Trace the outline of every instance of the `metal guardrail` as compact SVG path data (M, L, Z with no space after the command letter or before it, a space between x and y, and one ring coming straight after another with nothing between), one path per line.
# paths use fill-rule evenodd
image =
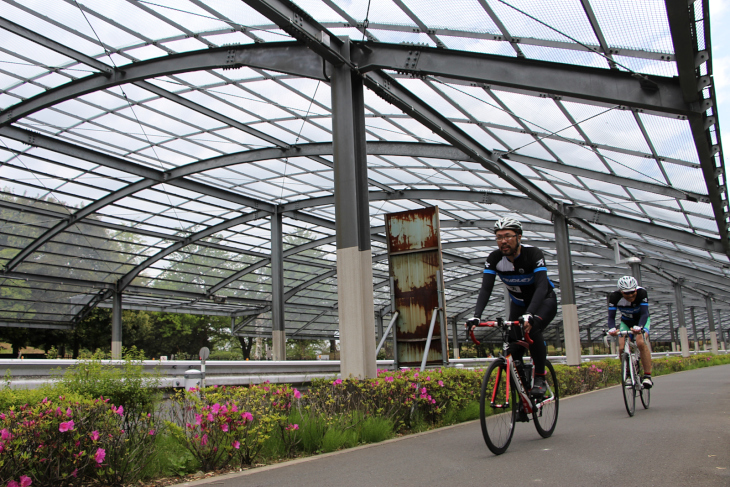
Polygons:
M257 384L266 382L279 383L305 384L316 378L340 378L340 361L315 360L317 361L206 361L206 385L240 385ZM67 359L0 359L0 373L7 377L9 372L9 383L12 388L27 389L34 389L57 379L66 369L83 361ZM158 372L161 377L160 388L186 387L186 370L200 370L201 361L168 361L148 360L143 362L144 370L149 373ZM462 359L450 359L450 366L472 368L487 366L495 358L464 358ZM615 358L617 355L585 355L580 358L584 362ZM377 360L378 369L392 370L393 360ZM681 352L652 353L653 358L681 356ZM549 356L553 363L566 363L566 356ZM108 360L103 363L118 366L125 364L120 360ZM720 350L719 354L726 354L730 351ZM194 380L196 375L190 374ZM692 352L691 354L707 352Z

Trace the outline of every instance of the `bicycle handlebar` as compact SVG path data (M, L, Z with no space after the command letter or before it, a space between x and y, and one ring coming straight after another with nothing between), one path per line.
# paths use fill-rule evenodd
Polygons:
M511 326L519 326L521 321L504 321L500 319L496 321L488 321L482 322L474 326L485 327L490 327L507 328ZM472 341L477 345L481 345L481 342L477 340L474 334L474 330L473 328L469 330ZM524 333L525 340L528 344L532 344L533 342L529 335L529 331Z

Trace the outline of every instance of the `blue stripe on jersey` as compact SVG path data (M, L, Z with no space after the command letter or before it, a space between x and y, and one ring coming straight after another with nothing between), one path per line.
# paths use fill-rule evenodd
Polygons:
M545 267L538 267L536 268L535 268L533 272L543 271L547 272L547 268Z
M516 298L512 293L509 293L509 295L512 301L519 306L525 306L524 300Z
M496 272L492 270L488 269L486 269L482 272L488 274L494 274L492 275L496 274Z
M640 306L648 306L648 303L641 303Z
M609 306L608 310L611 311L611 310L615 310L618 308Z

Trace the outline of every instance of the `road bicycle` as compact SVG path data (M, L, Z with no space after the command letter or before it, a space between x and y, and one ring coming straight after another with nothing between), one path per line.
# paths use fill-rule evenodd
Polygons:
M618 335L626 337L624 341L624 349L620 356L621 362L621 376L623 396L626 409L630 417L634 417L636 405L636 396L639 395L644 409L648 409L650 405L651 395L651 389L643 386L642 382L643 372L640 358L640 354L632 332L628 331L619 331ZM605 336L608 336L608 332L604 331Z
M506 451L512 439L516 422L529 422L530 413L538 433L544 438L551 437L557 424L559 401L559 390L556 375L552 364L546 360L546 378L547 390L544 395L536 397L530 394L534 379L534 366L512 358L516 346L528 349L532 341L527 333L523 333L519 321L506 321L499 320L482 322L477 326L498 328L502 333L503 349L498 358L492 362L486 371L482 382L480 398L480 421L484 439L491 452L498 456ZM514 327L523 338L514 342L508 342L510 331ZM470 330L472 342L480 344L474 335L474 331Z

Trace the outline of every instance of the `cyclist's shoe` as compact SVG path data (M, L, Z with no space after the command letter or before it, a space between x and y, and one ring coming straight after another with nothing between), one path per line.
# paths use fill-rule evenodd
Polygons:
M648 375L644 375L642 381L643 388L648 389L652 388L653 384L652 378Z
M624 386L627 387L632 387L632 380L630 376L628 377L626 377L624 381Z
M547 391L547 385L544 376L540 376L536 375L534 379L534 383L533 387L530 392L531 395L537 397L541 397L545 395Z

